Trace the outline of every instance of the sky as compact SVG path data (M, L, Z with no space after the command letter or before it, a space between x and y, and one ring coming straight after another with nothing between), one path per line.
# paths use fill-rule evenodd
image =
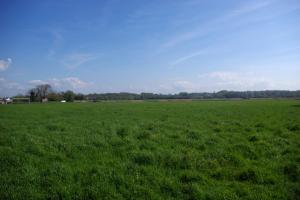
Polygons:
M79 93L127 92L146 92L163 93L192 92L210 92L222 90L296 90L300 90L300 0L183 0L38 0L0 0L0 96L9 96L24 93L39 84L49 83L56 91L72 90Z

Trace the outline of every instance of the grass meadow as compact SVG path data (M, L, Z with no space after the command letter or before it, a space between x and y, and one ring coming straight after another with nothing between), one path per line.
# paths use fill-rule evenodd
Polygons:
M300 100L242 100L240 101L161 101L78 103L56 103L40 104L0 105L0 199L213 199L300 199Z

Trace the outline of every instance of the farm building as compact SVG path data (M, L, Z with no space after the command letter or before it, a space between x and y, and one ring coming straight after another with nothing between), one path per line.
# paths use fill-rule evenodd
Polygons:
M8 98L4 98L0 99L0 104L9 104L13 103L13 100L11 98L7 97Z
M48 98L43 98L42 101L42 103L47 103L48 102Z

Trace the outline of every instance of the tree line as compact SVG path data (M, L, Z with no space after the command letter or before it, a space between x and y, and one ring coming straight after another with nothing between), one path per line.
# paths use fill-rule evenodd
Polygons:
M70 102L87 100L91 101L110 100L144 100L167 99L232 99L237 98L241 99L262 98L300 98L300 90L295 91L281 90L252 91L230 91L224 90L217 92L208 92L192 93L182 92L175 94L167 94L145 93L139 93L141 94L123 92L117 93L98 93L86 94L76 93L70 90L65 91L61 92L57 92L52 89L51 85L47 84L42 84L30 89L26 95L18 95L18 97L29 97L31 102L42 102L44 98L50 101L59 101L64 100Z
M74 91L69 90L62 92L57 92L52 89L51 85L47 84L40 84L42 85L37 85L36 87L29 90L27 95L24 95L28 97L29 97L31 102L42 102L43 100L52 101L59 101L64 100L69 102L73 102L75 100L84 100L85 98L83 94L77 93L72 92ZM20 96L21 95L17 96L20 97Z
M166 94L144 93L137 94L133 93L103 93L97 94L97 93L85 95L85 98L92 100L134 100L169 99L232 99L237 98L241 99L262 98L300 98L300 90L296 91L277 90L255 91L231 91L223 90L218 92L209 92L193 93L181 92L177 94Z

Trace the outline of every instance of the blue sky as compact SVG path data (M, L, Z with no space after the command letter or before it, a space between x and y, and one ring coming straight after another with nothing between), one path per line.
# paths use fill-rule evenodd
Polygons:
M150 92L163 93L216 91L224 89L233 90L300 89L300 0L294 0L228 0L224 1L214 0L128 0L94 0L55 0L0 0L0 96L22 93L38 84L49 83L58 91L69 89L82 93L99 92Z

